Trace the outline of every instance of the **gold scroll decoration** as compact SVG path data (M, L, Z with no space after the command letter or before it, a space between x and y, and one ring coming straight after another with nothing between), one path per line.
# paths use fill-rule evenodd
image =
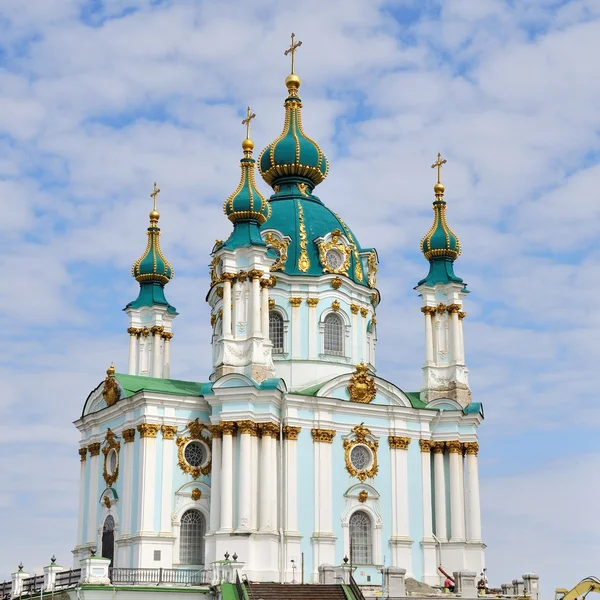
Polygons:
M116 440L115 435L110 428L106 431L106 436L102 452L104 456L103 477L106 483L107 487L111 487L118 477L119 471L119 460L120 442ZM109 474L108 467L108 461L111 450L115 450L117 457L117 461L116 466L113 472Z
M375 397L377 392L375 384L374 378L368 374L368 366L361 362L356 368L356 372L353 374L347 387L351 401L363 403L370 403Z
M377 460L378 440L373 441L367 436L371 436L371 431L362 424L353 427L354 438L343 440L343 446L345 453L345 457L346 469L351 477L357 477L362 483L368 478L373 478L378 472L378 462ZM351 461L351 453L353 448L358 445L366 446L370 451L372 458L369 468L360 470L355 468Z
M320 260L323 272L326 273L343 274L347 275L350 264L350 260L352 253L352 248L345 245L341 240L342 232L338 229L331 232L331 238L329 242L322 242L318 244ZM339 252L344 259L342 265L336 269L329 265L326 255L329 250L335 250Z
M178 465L184 473L190 474L196 480L201 474L206 475L210 473L211 469L212 457L209 450L209 458L205 465L197 467L188 464L184 455L185 447L190 441L197 440L201 441L208 446L208 442L202 434L211 430L197 419L188 423L187 428L190 434L186 437L177 437L176 442L178 449Z

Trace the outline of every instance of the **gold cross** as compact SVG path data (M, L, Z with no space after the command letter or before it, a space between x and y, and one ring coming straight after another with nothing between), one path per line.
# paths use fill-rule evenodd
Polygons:
M257 114L251 112L250 106L248 106L247 109L247 115L246 117L242 122L243 125L246 125L246 139L250 139L250 126L251 120L255 118Z
M431 168L436 168L436 166L438 170L437 177L438 178L437 183L441 183L441 166L447 163L446 159L441 160L441 153L438 153L437 157L437 161L433 164L432 163Z
M156 207L157 197L161 190L158 188L156 182L154 182L153 192L150 195L151 199L152 197L154 202L154 206L153 210L156 211Z
M291 35L291 45L284 53L286 56L291 53L291 73L294 74L294 68L295 52L302 44L301 40L296 43L294 42L295 36L294 32Z

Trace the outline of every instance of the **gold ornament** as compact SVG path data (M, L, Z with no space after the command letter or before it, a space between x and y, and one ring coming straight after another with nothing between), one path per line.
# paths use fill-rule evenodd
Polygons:
M257 436L257 425L253 421L247 420L237 422L237 427L240 434L247 434L253 436Z
M200 489L198 488L194 488L191 492L191 496L192 500L196 501L200 500L202 494Z
M478 454L479 448L479 444L476 442L467 442L463 444L467 455L472 455L477 456Z
M339 301L338 300L334 300L331 305L331 307L334 312L338 312L339 311L341 306Z
M350 265L350 260L352 253L352 249L341 242L341 231L337 229L331 232L331 240L326 243L322 242L318 244L320 260L324 273L346 274ZM337 251L343 258L342 265L338 268L333 268L327 261L327 253L332 250Z
M300 297L291 297L289 300L292 307L300 307L300 306L302 302L302 298Z
M87 452L87 448L85 447L81 447L83 448L79 448L78 451L80 457L80 461L82 462L86 461Z
M335 277L331 282L331 287L336 290L340 288L343 282L343 280L339 277Z
M368 267L368 279L369 287L374 288L376 287L376 275L378 270L377 265L377 256L375 251L372 251L369 255L367 263Z
M94 443L89 445L88 449L91 457L98 456L100 452L101 444L101 443L97 442L99 443Z
M433 448L434 454L444 454L445 448L446 446L445 442L441 441L437 441L433 443Z
M457 313L460 320L464 319L467 315L467 313L462 311L461 311Z
M361 316L364 318L366 318L369 312L367 308L363 307L361 307L360 310Z
M296 427L287 425L283 427L283 436L284 440L294 441L298 439L298 436L301 430L301 427Z
M333 439L336 435L336 431L334 430L321 429L313 428L311 431L313 442L329 443L333 443Z
M439 314L443 314L447 311L447 307L445 304L441 303L437 306L437 313Z
M109 497L108 496L104 496L103 498L103 502L105 506L109 509L111 508L111 501Z
M177 426L166 425L162 425L161 427L161 431L163 436L163 439L168 440L173 440L177 431Z
M188 423L187 428L191 434L186 437L177 437L176 442L178 449L178 465L184 473L190 474L196 480L201 474L206 475L210 473L211 469L212 458L209 453L209 458L205 465L198 467L191 466L185 459L184 453L186 445L193 440L200 440L208 446L208 443L202 434L209 431L208 427L202 423L197 419Z
M220 277L218 273L218 268L220 261L220 257L214 256L210 264L210 268L211 286L221 281Z
M137 426L137 429L140 434L140 438L156 438L161 426L159 424L143 423Z
M221 439L222 437L222 429L220 425L211 425L209 426L208 427L208 431L209 430L213 439Z
M119 472L119 462L120 442L116 440L115 436L111 429L109 428L106 433L105 443L102 452L104 454L103 477L108 487L112 486L115 481L117 480ZM114 450L117 456L117 460L116 465L113 471L110 474L108 470L109 464L108 464L110 452Z
M431 450L433 445L433 441L432 440L420 439L419 442L421 450L421 452L425 453L429 453Z
M305 196L308 196L307 191L308 185L305 183L296 183L297 187L300 193Z
M263 437L270 437L276 440L279 436L279 426L274 423L258 423L258 429Z
M368 428L364 427L364 423L353 428L354 439L345 439L343 442L343 447L345 451L345 457L346 469L352 477L357 477L362 483L367 478L373 478L378 472L377 452L378 448L378 440L373 441L369 439L371 432ZM366 446L371 452L372 460L368 469L363 469L359 470L352 465L351 456L352 449L358 445Z
M375 384L374 378L368 374L369 369L367 365L363 363L356 366L356 371L352 376L350 381L347 387L351 400L355 402L366 403L370 403L375 397L377 392Z
M104 381L104 385L102 393L103 398L109 407L114 405L120 398L120 393L118 385L115 378L115 368L112 364L106 371L107 375Z
M358 495L358 498L359 502L364 503L367 501L368 497L368 492L365 490L361 490Z
M275 300L273 299L269 299L269 310L273 310L275 307Z
M258 279L262 278L264 274L264 271L256 269L253 269L248 272L248 276L251 280Z
M131 428L122 431L122 435L123 437L124 443L130 443L134 441L135 437L135 431L137 431L133 428Z
M361 261L356 245L353 241L353 237L349 229L343 220L339 215L335 214L335 215L341 224L346 234L346 236L350 241L355 260L355 278L360 281L364 280L363 279L363 273L362 268Z
M310 266L310 262L307 251L307 237L304 219L304 213L300 201L297 201L298 213L300 245L300 256L298 260L298 269L303 272L307 272Z
M309 307L316 307L319 301L319 298L307 298L307 300L306 301Z
M449 454L462 454L462 450L463 450L461 442L457 440L454 440L446 442Z
M407 437L390 436L388 437L389 445L390 449L396 449L407 450L412 438Z

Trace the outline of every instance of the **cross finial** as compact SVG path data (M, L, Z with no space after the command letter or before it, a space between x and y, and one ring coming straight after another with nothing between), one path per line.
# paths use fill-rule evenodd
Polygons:
M295 34L293 32L291 35L291 45L284 53L286 56L291 53L291 73L294 74L295 56L295 51L302 45L302 41L294 42L295 38Z
M246 118L242 120L242 124L247 126L246 127L246 139L250 139L250 126L251 120L255 118L256 114L251 112L251 109L249 105L247 108L247 113Z
M156 209L157 197L161 190L158 188L156 182L154 182L153 191L150 195L151 198L153 198L154 205L153 206L153 210L156 211Z
M431 168L436 168L436 166L438 171L437 174L437 184L441 183L441 169L442 165L446 164L447 160L441 158L441 153L438 152L437 159L435 163L431 165Z

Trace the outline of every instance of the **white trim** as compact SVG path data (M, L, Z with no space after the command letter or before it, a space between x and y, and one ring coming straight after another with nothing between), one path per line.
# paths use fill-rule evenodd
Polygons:
M373 564L380 566L383 564L382 553L382 532L383 522L379 504L380 496L378 492L371 486L363 484L356 484L347 491L345 495L345 506L341 518L344 556L350 557L350 545L349 522L352 515L356 512L362 511L368 514L371 520L372 528L372 554ZM362 504L358 498L358 492L364 490L368 492L367 500Z

